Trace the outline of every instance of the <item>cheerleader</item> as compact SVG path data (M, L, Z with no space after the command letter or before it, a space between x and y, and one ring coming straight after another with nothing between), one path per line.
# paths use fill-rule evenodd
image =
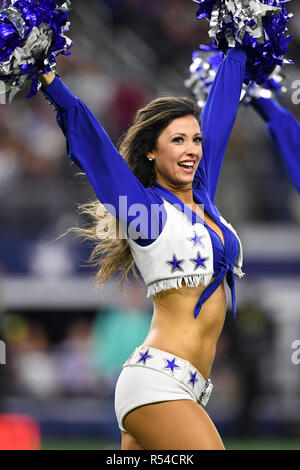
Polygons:
M98 243L96 250L105 254L97 280L106 281L119 269L123 267L123 273L135 264L148 287L148 295L153 297L153 317L149 332L142 345L138 346L124 365L116 386L115 409L122 436L122 449L225 449L219 434L204 408L213 388L209 378L218 339L223 327L226 310L225 280L230 287L234 314L236 310L234 273L242 277L243 256L241 243L234 229L221 215L214 204L215 195L224 154L236 116L245 72L246 54L240 47L230 48L219 69L206 104L202 112L200 129L199 110L194 102L186 98L166 97L154 100L138 112L135 120L123 140L118 152L101 126L83 102L72 94L59 77L49 73L41 78L44 95L56 109L58 122L67 139L68 156L87 174L99 200L89 210L95 217L102 203L118 221L126 235L123 239L104 240L104 249L95 232L91 237ZM136 206L142 215L137 217ZM123 200L126 196L126 208Z
M115 410L122 437L122 450L162 449L223 450L224 444L214 424L205 409L213 387L210 376L218 339L222 331L226 310L225 281L230 289L234 316L236 312L235 274L242 278L243 252L241 242L236 232L216 208L214 201L224 155L237 114L242 87L246 74L246 59L253 73L272 70L272 42L268 41L266 54L257 38L262 33L261 18L267 14L275 16L285 9L254 1L244 2L239 9L233 2L223 3L219 13L219 1L196 0L199 4L199 17L210 16L212 29L217 34L219 25L226 43L226 54L218 70L200 118L197 104L188 98L168 97L157 98L138 111L132 125L124 136L117 151L103 128L80 98L76 97L50 69L54 60L54 52L62 50L60 28L66 19L66 5L59 15L53 13L50 7L45 21L45 8L49 3L44 0L39 29L21 50L26 61L33 41L42 47L51 37L44 23L51 24L55 40L49 56L52 62L44 61L46 73L40 77L42 91L56 111L58 123L66 138L68 156L84 171L96 193L97 201L84 205L83 211L92 216L95 223L90 229L76 230L96 244L90 260L99 268L95 279L102 285L118 272L123 282L131 268L137 277L136 266L148 289L147 295L153 298L153 316L149 331L142 344L137 346L122 368L116 387ZM18 71L34 78L31 93L36 91L36 70L30 62L25 67L18 47L3 73ZM9 14L22 35L22 24L14 11ZM247 42L252 33L251 48L240 47L234 38ZM33 18L35 25L37 15L29 15L26 8L24 26ZM18 79L10 84L19 89L23 82ZM231 14L233 19L231 34L227 19ZM53 22L59 21L59 28L53 28ZM256 19L248 23L252 12ZM21 4L16 1L16 8L23 8ZM217 14L220 25L214 20ZM262 66L254 68L259 61ZM35 1L31 8L37 8Z

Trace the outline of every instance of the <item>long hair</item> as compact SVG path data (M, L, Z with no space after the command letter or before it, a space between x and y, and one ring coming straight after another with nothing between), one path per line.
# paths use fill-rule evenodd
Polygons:
M133 173L145 187L153 187L156 177L154 162L147 159L147 154L156 149L157 140L162 131L176 118L192 115L199 121L199 109L196 103L191 99L168 96L155 99L137 112L132 125L120 140L118 147L119 152ZM89 259L87 265L98 268L94 279L99 286L103 285L117 272L120 276L120 288L131 270L137 280L139 278L126 236L121 230L118 222L114 216L107 211L100 201L96 201L78 205L80 214L89 216L92 223L88 228L73 227L66 232L74 231L85 240L93 242L93 249Z

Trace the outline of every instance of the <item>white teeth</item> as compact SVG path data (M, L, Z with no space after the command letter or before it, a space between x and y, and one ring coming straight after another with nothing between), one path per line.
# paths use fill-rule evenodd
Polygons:
M192 167L194 166L194 162L182 162L178 164L181 166Z

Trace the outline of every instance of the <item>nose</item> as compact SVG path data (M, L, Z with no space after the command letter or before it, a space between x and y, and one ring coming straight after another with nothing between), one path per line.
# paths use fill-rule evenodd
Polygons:
M193 141L188 143L187 142L186 151L186 155L189 156L194 157L198 158L197 157L201 158L202 154L202 145Z

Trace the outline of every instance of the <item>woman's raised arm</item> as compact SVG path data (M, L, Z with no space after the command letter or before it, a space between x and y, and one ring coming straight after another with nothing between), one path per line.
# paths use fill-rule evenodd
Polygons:
M139 214L139 219L143 219L140 225L141 237L144 241L151 240L151 234L160 232L162 228L157 205L163 202L159 196L150 188L145 188L131 170L123 158L112 143L106 132L85 104L70 91L58 76L48 74L41 77L41 81L44 86L42 90L47 99L53 104L57 112L57 121L66 137L68 155L86 174L98 198L108 209L113 206L116 216L124 228L124 224L128 227ZM142 214L138 209L137 204L141 205Z
M240 47L230 48L230 49L220 65L201 115L201 123L203 138L203 156L196 174L195 178L205 175L207 188L212 202L214 200L223 159L228 143L238 110L240 97L245 73L246 53Z

